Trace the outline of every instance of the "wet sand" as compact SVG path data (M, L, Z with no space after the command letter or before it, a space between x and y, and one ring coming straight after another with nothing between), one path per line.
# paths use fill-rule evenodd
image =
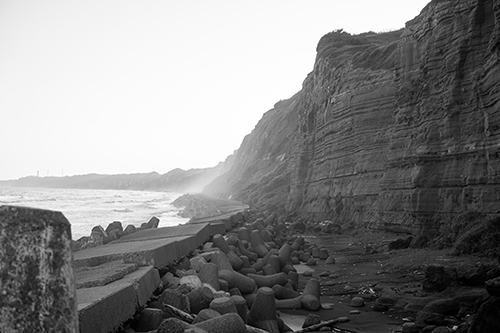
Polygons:
M309 278L316 278L320 281L322 289L321 302L324 308L315 313L319 315L322 321L326 321L340 317L349 317L349 322L335 325L334 327L361 333L400 332L406 313L395 311L377 312L372 309L376 299L375 295L380 288L389 284L393 286L409 286L413 285L418 289L420 281L423 277L418 275L402 279L396 274L383 271L383 266L391 256L387 253L367 253L366 248L361 244L357 243L354 237L346 235L330 235L328 236L309 236L304 238L309 242L316 244L321 247L326 247L335 258L336 264L325 264L325 260L319 260L315 266L308 266L301 264L295 266L300 275L299 284L299 289L303 288ZM300 329L309 311L305 310L280 310L282 319L295 331ZM365 301L365 306L358 308L350 307L351 298L356 296L362 297ZM305 271L313 271L312 276L303 276ZM349 314L353 310L359 310L360 314ZM324 272L330 272L328 276L319 276Z

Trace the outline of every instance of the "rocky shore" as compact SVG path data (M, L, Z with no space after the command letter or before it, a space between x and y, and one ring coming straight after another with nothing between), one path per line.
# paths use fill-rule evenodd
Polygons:
M284 216L247 210L231 219L231 230L222 234L216 234L198 248L158 269L160 281L151 297L119 331L123 333L144 332L311 332L320 331L345 332L497 332L500 309L499 286L500 266L494 258L452 255L454 250L418 249L415 241L399 238L394 234L345 230L338 224L330 221L311 223L304 221L287 221ZM182 199L193 207L209 207L208 211L215 212L217 207L226 207L218 212L227 214L228 205L202 197L187 197Z

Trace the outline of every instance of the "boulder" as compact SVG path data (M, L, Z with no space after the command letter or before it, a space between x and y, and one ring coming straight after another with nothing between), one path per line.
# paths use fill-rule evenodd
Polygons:
M363 307L365 303L363 298L359 297L354 297L351 299L350 306L353 307Z
M413 239L413 236L408 236L408 237L404 239L402 238L396 239L398 240L393 241L388 244L388 251L395 250L405 249L409 247Z
M319 315L315 314L308 314L306 317L302 326L302 328L306 328L320 323L321 321L321 319Z
M173 306L181 310L189 313L190 311L190 304L189 299L187 296L176 290L168 289L166 289L161 295L159 299L159 301L161 304L165 303Z
M426 269L425 273L425 277L422 287L424 291L437 292L444 291L448 286L457 286L457 279L458 279L456 270L451 268L440 265L429 265Z
M179 283L182 285L184 285L188 286L190 290L191 290L202 287L202 283L200 279L197 275L187 275L181 278Z
M330 234L334 234L338 235L342 233L342 228L340 223L338 222L334 222L327 220L326 220L321 223L321 232L324 233Z
M468 332L473 333L496 333L499 331L500 323L500 297L491 297L481 305L478 311L471 324L471 326Z
M139 332L146 332L156 330L164 319L165 315L163 311L159 309L151 308L144 308L140 313L139 319L136 325L135 330Z
M305 223L301 221L297 221L291 225L291 229L294 231L305 232L306 228Z

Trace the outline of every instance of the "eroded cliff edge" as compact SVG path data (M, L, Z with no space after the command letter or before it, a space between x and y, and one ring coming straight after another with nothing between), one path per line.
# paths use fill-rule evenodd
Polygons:
M476 211L488 214L500 214L500 2L491 0L433 0L402 30L382 34L368 33L353 36L345 32L335 30L319 40L314 68L304 81L302 90L290 99L276 104L274 109L267 112L251 134L246 137L235 156L232 169L206 188L207 193L238 199L263 208L273 208L292 215L316 220L331 219L348 225L416 233L435 233L441 223L465 212Z

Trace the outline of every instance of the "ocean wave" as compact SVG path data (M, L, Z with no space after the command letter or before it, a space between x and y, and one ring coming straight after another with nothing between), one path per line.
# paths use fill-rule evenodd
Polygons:
M0 203L13 204L35 203L38 202L42 203L45 202L53 202L58 200L54 198L39 199L41 198L30 198L18 197L16 198L2 198L0 199Z
M115 209L112 211L122 213L129 213L133 212L133 210L127 209Z
M180 196L174 193L107 190L65 189L52 189L10 188L6 189L0 188L0 204L26 206L52 210L61 211L71 224L72 236L74 240L84 236L88 236L94 226L99 225L105 227L113 221L121 221L124 227L129 224L139 226L154 216L160 218L160 226L170 226L185 223L188 219L181 218L176 214L179 210L171 205L170 201Z

